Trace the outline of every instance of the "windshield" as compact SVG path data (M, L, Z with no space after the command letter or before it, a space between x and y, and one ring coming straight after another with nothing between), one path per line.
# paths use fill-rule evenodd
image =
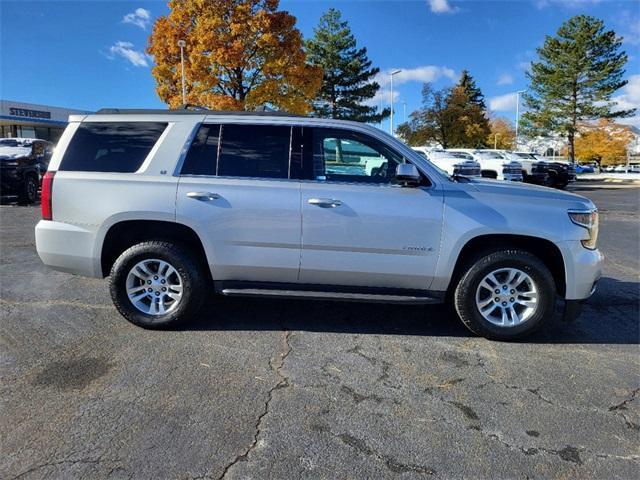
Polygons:
M463 152L449 152L450 155L456 158L459 158L469 160L473 160L473 156L470 154Z
M498 152L479 151L481 152L476 152L477 154L481 156L481 158L490 159L502 159L504 158L502 154Z
M514 154L520 158L527 159L531 159L536 160L535 156L529 153L516 153Z

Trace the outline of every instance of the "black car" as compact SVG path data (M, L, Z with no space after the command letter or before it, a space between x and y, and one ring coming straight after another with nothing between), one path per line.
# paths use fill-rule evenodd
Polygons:
M37 199L37 195L41 180L47 168L52 152L52 144L45 140L21 138L2 138L0 142L0 195L17 195L19 203L34 203Z

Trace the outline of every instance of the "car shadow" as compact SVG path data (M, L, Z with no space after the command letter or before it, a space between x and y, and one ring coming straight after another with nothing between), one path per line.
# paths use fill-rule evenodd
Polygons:
M446 337L473 337L472 333L466 329L449 305L413 306L281 299L237 298L216 297L205 305L200 315L183 326L182 330L239 331L267 331L290 330L333 333ZM560 320L563 301L559 302L556 320L543 329L524 339L521 343L556 344L640 344L639 299L639 282L620 282L611 278L603 278L600 282L599 289L584 307L582 314L575 322L567 323Z

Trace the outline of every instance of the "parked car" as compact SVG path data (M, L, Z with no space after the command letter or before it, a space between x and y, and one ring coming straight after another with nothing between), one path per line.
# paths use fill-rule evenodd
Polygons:
M586 164L581 164L577 163L576 166L576 173L579 174L591 173L595 173L595 172L594 168L590 165Z
M630 173L640 173L640 164L631 164L628 169L627 172Z
M37 199L37 194L40 187L42 176L46 170L52 151L52 143L43 140L24 138L1 138L0 143L0 195L17 195L20 203L33 204Z
M433 149L426 147L413 147L411 148L445 172L450 175L470 177L477 177L481 176L480 164L472 159L462 158L459 154L446 152L445 150Z
M520 182L523 180L522 171L522 163L505 158L502 154L495 152L485 150L469 149L448 149L447 151L451 153L456 153L464 155L468 158L475 160L481 165L481 173L482 177L503 180Z
M602 254L597 250L598 213L594 203L583 197L536 186L446 175L412 149L375 127L353 122L253 112L228 113L211 111L103 110L86 116L73 116L59 141L44 180L42 190L42 218L35 230L37 252L44 263L55 269L99 278L109 276L111 298L121 314L132 323L147 328L173 327L196 314L205 298L213 295L277 297L417 304L451 301L464 325L477 334L504 340L519 338L549 323L558 297L565 300L564 318L576 317L581 301L590 297L601 274ZM335 151L343 140L370 158L377 156L380 166L370 170L345 168L356 162Z
M521 161L525 170L524 177L525 182L538 184L561 189L566 188L568 184L576 180L576 172L575 165L568 161L554 160L552 161L539 156L533 152L512 152L513 158Z

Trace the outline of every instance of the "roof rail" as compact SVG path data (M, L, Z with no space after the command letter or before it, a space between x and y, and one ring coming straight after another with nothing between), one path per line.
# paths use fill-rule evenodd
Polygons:
M194 108L191 104L182 106L189 108L169 109L131 109L109 108L101 108L95 114L137 114L176 115L195 115L199 114L214 115L232 115L255 116L268 116L299 117L305 116L281 111L233 111L211 110L200 107Z

